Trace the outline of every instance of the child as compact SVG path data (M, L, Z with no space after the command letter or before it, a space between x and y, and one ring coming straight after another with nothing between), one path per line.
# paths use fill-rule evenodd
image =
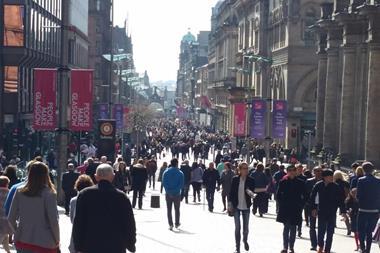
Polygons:
M3 207L7 196L9 191L8 188L10 181L7 176L0 176L0 242L2 242L4 250L8 253L10 253L9 242L9 236L12 232L7 218L5 214L5 211Z
M357 226L357 219L359 206L358 205L358 201L356 197L357 191L356 189L355 189L350 192L349 193L347 198L345 201L346 208L349 212L349 216L351 221L351 230L354 234L354 235L356 246L357 247L355 251L359 251L360 247L359 242L359 238Z

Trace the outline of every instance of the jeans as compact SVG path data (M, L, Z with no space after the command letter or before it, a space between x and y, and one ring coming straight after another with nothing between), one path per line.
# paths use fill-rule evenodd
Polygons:
M142 204L143 200L144 190L133 190L133 197L132 206L134 209L136 205L137 195L138 197L138 206L140 210L142 208Z
M75 191L74 193L70 192L65 192L65 213L68 214L69 214L70 208L70 202L72 198L76 196L76 195Z
M187 183L185 183L182 191L182 199L184 198L186 203L188 203L188 194L190 185Z
M258 209L260 215L268 212L268 194L265 192L259 192L261 193L257 193L257 194L253 201L253 210L252 210L254 214L256 214Z
M155 172L154 174L150 174L148 175L149 187L151 187L153 183L153 189L155 189Z
M248 239L249 227L250 210L249 209L245 210L242 210L236 209L234 214L235 230L235 236L236 248L238 249L240 248L241 234L241 223L240 216L242 216L243 222L243 242L247 242Z
M192 183L193 191L193 201L196 202L196 195L198 195L198 200L200 203L200 195L201 187L202 187L201 183L197 182L192 182L191 185Z
M180 195L176 196L168 194L166 194L167 210L167 214L169 226L171 227L173 226L172 209L173 204L174 202L175 216L175 225L178 226L180 225L180 207L181 197Z
M317 246L317 241L316 224L317 218L310 215L309 221L310 221L309 233L310 237L311 244L312 248L316 248Z
M208 207L211 212L214 208L214 200L215 188L206 188L206 198L208 203Z
M294 249L294 247L296 236L296 229L297 231L296 225L292 225L289 223L284 223L283 236L283 245L285 250L292 249Z
M372 241L372 232L374 231L379 217L377 213L371 213L359 212L358 217L357 223L358 225L358 230L361 250L366 253L370 253Z
M323 248L325 253L330 253L336 224L336 215L329 216L331 217L318 216L318 245L322 250ZM325 234L326 236L326 243L325 240Z

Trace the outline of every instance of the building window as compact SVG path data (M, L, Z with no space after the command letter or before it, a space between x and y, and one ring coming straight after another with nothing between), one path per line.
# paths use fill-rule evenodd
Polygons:
M4 5L4 46L13 46L20 47L24 46L24 6L20 5Z
M100 79L101 77L101 71L102 73L101 65L100 63L96 63L95 66L95 78Z
M100 0L96 0L96 10L99 11L101 10L101 1Z
M306 45L314 45L316 40L315 35L315 34L309 27L315 24L317 20L317 16L316 11L312 8L311 8L306 11L305 16L303 22L304 23L303 30L303 40L304 40Z
M4 69L4 93L17 93L18 91L18 82L19 70L17 66L5 66Z

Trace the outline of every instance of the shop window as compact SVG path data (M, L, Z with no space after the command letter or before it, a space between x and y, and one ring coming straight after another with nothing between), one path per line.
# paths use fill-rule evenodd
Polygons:
M18 91L18 82L19 70L17 66L5 66L4 69L4 92L7 93L17 93Z
M24 6L20 5L4 5L4 46L13 46L20 47L24 46Z

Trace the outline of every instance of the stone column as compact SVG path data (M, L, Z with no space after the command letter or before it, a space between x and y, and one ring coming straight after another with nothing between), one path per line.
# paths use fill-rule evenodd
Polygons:
M336 153L338 146L338 108L337 103L338 99L339 65L339 46L341 42L342 34L341 28L333 21L327 21L323 25L327 30L327 74L326 78L325 99L324 119L323 142L324 148L329 148Z
M368 86L367 113L365 148L365 159L374 162L378 167L380 164L380 87L379 83L380 77L380 7L373 5L367 5L360 9L360 12L368 17L369 21L368 47L369 57Z
M339 14L336 18L343 26L344 31L343 36L343 64L342 83L341 106L339 140L339 151L343 163L350 164L359 158L355 155L356 139L357 134L355 131L355 125L360 122L355 122L355 112L356 108L360 109L360 107L355 104L355 89L357 80L360 73L359 68L361 63L360 61L361 57L360 56L361 52L358 48L360 43L364 41L364 36L363 31L365 31L365 23L354 14Z
M326 46L327 40L326 42L327 34L323 29L319 29L318 32L319 42L319 46L317 54L319 55L318 70L317 90L316 121L316 147L322 147L323 143L324 118L325 104L325 91L326 85L327 63Z

